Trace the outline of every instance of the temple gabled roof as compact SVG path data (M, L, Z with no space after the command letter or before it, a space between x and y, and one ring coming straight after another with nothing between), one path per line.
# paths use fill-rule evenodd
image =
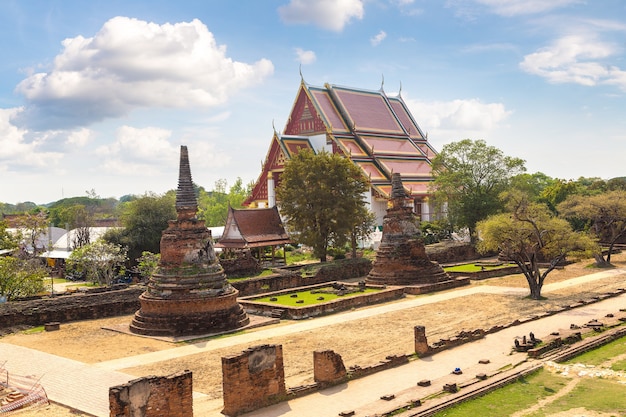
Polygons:
M273 171L280 172L284 169L285 161L290 159L291 157L302 149L313 149L309 138L305 136L281 135L275 132L273 137L262 167L261 172L257 180L250 196L244 201L243 205L249 205L252 201L263 200L267 200L267 182L268 174Z
M370 179L372 186L383 198L388 198L391 187L391 177L394 172L401 174L407 192L412 196L421 196L428 195L429 184L432 180L431 161L437 154L427 140L401 96L388 97L382 89L376 91L344 87L327 84L323 87L310 86L303 81L300 87L285 129L285 135L310 136L325 134L333 144L333 149L350 158Z
M223 248L249 248L267 246L274 246L284 244L291 243L289 236L286 232L279 214L277 207L256 209L235 209L229 207L228 215L223 235L215 246Z

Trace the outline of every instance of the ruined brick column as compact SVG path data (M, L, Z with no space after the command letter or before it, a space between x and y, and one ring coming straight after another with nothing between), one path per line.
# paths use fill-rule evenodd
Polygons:
M283 400L286 394L282 345L262 345L250 348L238 355L227 356L222 358L223 389L224 408L222 414L231 417L260 408Z
M424 326L414 326L414 335L415 351L420 357L429 354L430 350L427 340L425 328Z
M126 384L109 388L109 397L110 417L193 417L193 397L192 374L189 370L163 377L150 376L133 380Z
M346 369L341 356L330 349L324 351L314 351L314 381L322 384L327 383L331 384L340 381L346 377L347 373Z
M179 181L176 197L177 220L169 220L168 228L163 232L160 245L161 258L157 272L150 278L147 289L139 298L141 308L135 314L130 327L132 332L145 335L160 336L175 336L209 334L235 329L245 326L249 323L249 318L237 300L238 292L227 280L223 270L214 252L211 233L207 228L204 221L197 219L197 201L192 183L187 147L181 146Z

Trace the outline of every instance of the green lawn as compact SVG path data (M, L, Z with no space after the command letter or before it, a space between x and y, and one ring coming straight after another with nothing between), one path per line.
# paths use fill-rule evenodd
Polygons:
M465 402L434 415L438 417L465 417L469 416L494 417L504 417L528 408L536 403L541 399L555 394L569 382L569 378L557 375L545 370L541 370L536 373L479 398ZM584 408L591 411L601 412L616 416L626 416L626 388L619 381L597 378L581 378L574 390L526 417L540 417L567 411L576 408ZM581 363L597 366L608 361L612 358L626 353L626 336L574 358L566 363ZM623 371L626 367L626 359L613 364L610 369Z
M626 353L626 336L613 341L599 348L584 353L566 362L566 364L583 363L589 365L597 366L616 356Z
M552 395L566 385L569 379L556 375L544 370L539 371L486 395L470 401L464 402L447 410L435 414L436 417L467 417L471 416L490 417L504 417L509 416L517 411L527 409L541 399Z
M296 307L309 306L323 303L334 300L338 298L346 298L379 291L379 289L373 289L369 288L361 292L352 293L342 296L330 293L315 293L316 290L308 291L303 291L278 295L268 296L260 298L255 298L254 301L261 302L271 303L279 305ZM332 287L325 287L317 290L332 290ZM271 301L270 298L276 298L276 301ZM301 303L297 303L298 300L304 301ZM321 296L324 299L318 300ZM298 297L293 297L294 294Z
M507 263L498 265L494 265L484 264L485 265L471 263L469 264L465 264L447 267L444 267L444 271L449 272L462 272L466 273L479 272L483 270L494 270L512 267L516 267L516 264Z

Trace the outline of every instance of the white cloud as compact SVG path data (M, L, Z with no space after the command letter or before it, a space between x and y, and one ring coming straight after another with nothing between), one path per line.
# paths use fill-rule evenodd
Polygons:
M164 168L169 169L173 168L178 164L179 152L179 145L172 142L172 131L165 129L154 127L137 128L129 126L122 126L116 130L114 142L98 147L94 153L102 160L101 167L105 173L116 175L153 176L162 174ZM224 153L216 152L213 145L205 140L200 141L187 138L190 151L197 159L193 161L192 166L197 168L210 166L218 168L230 163L230 157Z
M469 137L484 138L491 131L499 127L508 117L512 112L506 109L503 103L483 103L477 99L460 99L444 102L425 102L404 98L414 117L419 121L421 128L439 141L458 140Z
M310 50L306 50L306 51L300 48L296 48L295 50L297 58L295 59L299 62L304 65L308 65L314 63L316 60L316 56L315 52Z
M283 22L290 24L312 24L327 30L339 32L353 19L362 19L364 15L364 8L362 0L318 0L314 1L306 0L291 0L289 4L278 8L278 12Z
M66 142L67 146L78 147L83 147L93 139L93 132L89 129L85 128L81 128L76 131L71 132L68 136Z
M273 73L273 64L265 58L251 64L235 61L227 56L225 46L217 44L213 35L203 23L196 19L190 22L160 25L126 17L115 17L106 22L95 36L88 38L81 36L64 40L62 52L55 58L50 71L34 73L22 81L16 88L30 103L23 114L22 123L42 128L85 126L93 122L125 115L134 109L144 107L177 107L214 106L225 102L233 92L257 83Z
M626 72L618 67L605 63L606 59L615 55L619 51L616 46L599 40L591 34L564 36L558 39L549 46L540 49L536 52L526 55L520 65L523 70L531 74L538 75L553 83L574 83L589 86L604 84L616 85L626 92Z
M474 0L479 4L487 6L496 14L504 16L524 15L542 13L559 8L581 3L582 3L582 0Z
M378 34L371 38L370 41L371 45L375 47L379 45L387 36L386 32L381 30Z
M31 170L48 169L58 164L63 155L60 151L47 151L43 149L46 141L46 137L41 135L35 135L31 134L26 130L18 127L11 121L23 111L21 108L0 109L0 171L22 171L27 172Z

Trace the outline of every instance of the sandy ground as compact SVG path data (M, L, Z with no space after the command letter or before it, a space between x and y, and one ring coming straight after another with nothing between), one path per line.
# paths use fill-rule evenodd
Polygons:
M537 302L524 297L480 294L384 314L347 323L339 323L323 328L286 336L267 339L262 342L283 345L286 382L289 387L313 382L313 350L330 349L341 354L346 366L358 365L365 366L375 363L389 355L409 353L414 350L413 329L414 325L425 325L430 343L456 334L462 330L485 329L496 325L508 323L515 319L532 315L618 288L624 288L626 276L619 276L543 295L548 298ZM88 363L93 363L175 347L171 343L104 330L102 326L129 323L132 316L120 317L63 324L60 331L29 334L19 333L4 336L0 340ZM192 370L194 377L194 390L207 394L211 398L221 398L221 357L239 353L250 346L239 345L233 347L181 358L151 365L121 370L134 376L155 375L167 375L185 369ZM573 264L549 274L545 284L556 282L599 271L588 267L593 260ZM470 285L494 285L521 288L528 287L522 274L474 282ZM57 417L83 415L63 407L50 405L43 415ZM626 253L613 256L613 265L626 267ZM30 417L29 413L23 412L19 416Z

